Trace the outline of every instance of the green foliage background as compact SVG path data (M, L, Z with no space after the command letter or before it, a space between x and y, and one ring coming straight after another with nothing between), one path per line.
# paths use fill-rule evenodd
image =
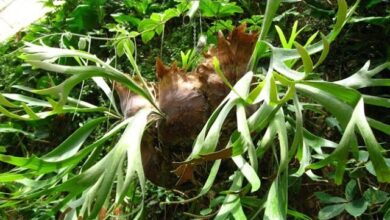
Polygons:
M110 208L113 201L126 200L122 205L126 211L124 218L142 217L148 219L173 218L177 219L203 217L248 219L265 218L328 219L338 216L342 218L353 216L365 219L390 218L389 174L390 120L389 108L390 8L387 0L373 0L361 2L346 24L339 24L340 1L268 1L250 1L200 0L199 11L187 22L184 16L191 6L190 1L114 0L70 0L59 6L49 0L46 5L55 11L0 46L0 90L2 94L17 94L37 98L42 97L26 89L17 89L15 85L38 89L49 88L65 81L68 76L25 65L25 61L43 61L23 53L24 42L62 48L58 53L70 52L72 57L59 55L55 63L64 66L75 66L106 61L120 72L134 75L139 73L149 81L155 80L154 62L156 57L161 57L167 63L178 60L185 64L185 51L196 48L200 35L206 36L208 45L216 42L216 34L219 30L226 32L245 21L250 31L261 31L260 39L274 45L267 48L265 43L259 43L252 66L255 74L269 84L259 84L258 89L271 88L268 100L273 105L263 112L275 115L266 127L256 128L262 137L256 145L255 155L259 158L259 177L238 168L231 177L213 185L204 184L200 194L206 195L188 203L182 202L199 193L190 191L187 195L155 186L148 182L137 187L138 181L127 181L127 171L123 188L101 190L102 196L96 196L90 191L82 197L91 218L101 211L93 207L100 201L102 207ZM5 218L23 217L28 219L59 218L53 209L74 215L66 210L73 205L78 207L75 211L80 214L79 200L60 194L71 189L72 185L56 184L88 169L94 163L99 164L104 155L119 161L124 154L122 137L136 135L129 121L122 121L119 127L113 102L92 80L85 80L70 91L68 101L62 106L50 99L36 106L29 100L27 106L13 111L17 116L24 112L31 118L40 117L29 111L42 112L53 109L50 116L35 120L21 120L17 117L0 116L0 154L16 156L12 160L2 155L0 167L3 173L0 177L0 214ZM91 159L59 168L49 164L42 171L39 159L46 161L60 157L68 159L57 147L76 142L86 147L80 149L93 149L108 131L123 127L128 126L124 134L114 133L105 139L99 151L93 151ZM237 100L256 97L245 83L235 87L239 94L231 93L227 102L236 105ZM326 41L319 33L329 33L333 27L336 33L326 53L311 55L310 49L314 42L322 42L322 51L326 51ZM342 100L341 107L348 106L350 113L325 108L339 101L314 96L313 87ZM299 140L299 134L320 149L325 143L332 145L340 142L337 153L326 147L323 151L311 150L307 158L308 148L300 148L304 140ZM189 160L213 151L196 144ZM270 60L271 55L283 59L291 48L299 60ZM280 70L283 63L293 70L305 74L305 81L294 79L296 72ZM274 159L273 154L282 154L283 147L288 149L289 164L283 164L282 157ZM97 56L100 60L86 58L72 49L84 51ZM289 94L290 88L311 95L301 98ZM6 107L25 102L19 98L8 104L9 96L1 104ZM375 137L371 133L365 115L377 119L371 123ZM251 160L251 155L242 149L237 149L243 158ZM270 65L279 73L263 74ZM328 57L318 66L314 63L327 53ZM220 107L219 112L230 111L225 104ZM284 138L290 140L290 146L282 146ZM224 176L231 175L220 169L217 174ZM104 174L102 182L114 179ZM94 106L79 104L78 98ZM141 114L136 119L140 124L144 119ZM348 1L349 8L353 7L356 1ZM310 175L303 174L308 169L314 169ZM204 175L212 179L212 170ZM39 182L42 174L48 182ZM190 58L195 60L201 55L195 54ZM33 162L26 163L23 158L30 158ZM35 180L35 185L23 179ZM280 105L284 112L273 107ZM251 76L241 80L250 82ZM243 107L237 107L237 112L242 112ZM219 118L215 118L210 124L218 122ZM367 95L362 98L357 91ZM346 78L338 84L330 84ZM322 79L326 82L309 81ZM363 137L356 138L355 132ZM218 161L212 166L219 167ZM283 94L280 100L277 93ZM67 169L76 171L67 173ZM79 189L87 191L87 187Z

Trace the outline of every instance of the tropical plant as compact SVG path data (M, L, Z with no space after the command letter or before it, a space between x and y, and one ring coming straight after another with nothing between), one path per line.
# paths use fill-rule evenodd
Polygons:
M181 204L191 202L204 196L216 185L221 166L231 158L236 167L230 170L231 177L220 181L230 183L230 188L219 191L219 196L212 198L209 207L201 211L196 217L213 217L224 220L230 216L236 219L257 218L261 213L264 219L286 219L288 215L305 220L309 217L289 207L288 194L291 178L307 177L314 181L326 181L331 178L337 185L342 183L351 158L368 165L368 170L379 182L390 183L390 168L387 151L379 144L372 129L389 135L390 125L366 116L364 110L365 104L390 108L388 98L363 94L359 89L370 87L388 87L390 79L373 77L390 67L390 61L371 69L369 61L357 72L344 79L332 82L322 80L316 70L326 59L330 46L350 19L358 5L359 1L349 8L344 0L339 0L335 23L330 33L326 35L321 34L321 40L314 43L317 32L310 37L304 46L295 41L299 33L298 22L294 24L288 41L280 27L275 27L283 48L276 47L266 40L280 2L268 0L262 23L260 35L255 43L254 51L243 54L250 59L248 71L238 73L237 79L233 79L222 56L215 52L205 58L212 67L210 75L218 76L216 82L228 91L219 102L211 107L212 112L200 129L185 160L176 164L177 184L193 180L193 171L211 162L213 167L207 170L201 189L195 197L166 202L170 204ZM188 74L174 66L169 69L157 61L157 74L160 81L159 96L154 92L154 87L144 80L135 59L135 44L126 37L136 38L140 36L145 43L163 32L165 23L171 18L179 15L168 10L161 14L155 14L139 23L138 32L124 32L114 44L121 55L126 55L136 76L131 77L92 54L74 49L57 48L27 43L21 57L25 62L38 69L63 74L69 78L57 85L42 89L33 89L23 86L13 86L24 93L0 93L0 112L11 119L27 121L38 121L50 116L78 112L99 115L85 123L57 147L44 155L23 157L0 154L0 161L17 167L0 175L0 181L10 193L0 195L1 208L40 209L35 214L36 218L55 216L60 210L63 218L106 218L112 214L132 218L142 217L146 184L145 175L148 165L143 151L150 150L149 156L157 156L156 148L147 144L148 131L156 127L161 131L163 119L168 121L169 111L178 111L173 103L179 100L181 93L176 94L168 104L162 106L162 89L180 88L185 78L185 88L196 88L196 71ZM97 106L70 96L72 90L79 84L92 78L97 86L104 91L112 107ZM305 123L307 113L319 114L324 118L331 118L339 128L341 140L330 140L323 136L318 136ZM241 8L231 3L202 1L200 11L206 17L225 16L241 12ZM125 98L121 99L122 115L119 111L110 85L111 81L119 84L125 89L128 99L136 98L142 104L129 115ZM226 39L219 35L217 49L228 44L230 59L240 52L232 40L237 32L250 39L257 35L246 35L241 25ZM340 213L345 209L354 216L362 214L355 209L355 193L346 193L348 204L336 204ZM110 121L110 128L96 140L89 138L95 129L105 121ZM318 176L315 171L330 165L335 170L327 177ZM183 54L183 69L191 69L191 53ZM380 202L367 199L375 192L368 191L363 203L384 204L386 199L381 197ZM57 61L72 58L79 66L67 65ZM193 112L186 112L196 120L201 112L194 108ZM356 184L351 180L346 191L355 190ZM326 207L319 214L320 218L329 217ZM363 160L358 154L363 148L368 156ZM317 194L321 201L326 202L329 195ZM267 164L269 172L265 174L260 165ZM232 129L224 129L230 121L234 121ZM194 101L183 95L182 103ZM170 149L169 153L183 152L183 149ZM208 97L212 100L215 91L210 90ZM271 176L268 181L260 181L266 175ZM316 62L312 62L316 53L320 53ZM173 161L168 161L169 167L174 165ZM269 59L267 66L262 64ZM294 166L293 161L300 163ZM249 213L245 210L255 210Z

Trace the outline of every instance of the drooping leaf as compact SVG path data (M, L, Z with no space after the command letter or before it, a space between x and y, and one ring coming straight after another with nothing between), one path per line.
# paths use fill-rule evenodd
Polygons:
M313 63L311 58L309 54L303 46L296 42L294 44L297 49L297 50L301 57L303 64L304 68L304 72L307 74L311 73L313 69Z
M245 177L251 185L251 192L255 192L256 191L260 188L260 183L261 185L260 179L251 165L247 162L246 163L245 159L240 155L232 158L235 163L241 172Z
M322 167L326 164L333 162L337 163L336 172L336 183L341 183L347 159L347 155L349 151L357 151L357 146L355 132L355 126L358 128L367 148L375 170L378 181L385 182L390 182L390 167L386 164L384 156L382 154L382 148L377 141L370 127L364 114L364 108L363 101L361 98L354 110L350 120L345 130L341 140L338 146L332 153L332 154L323 160L316 163L310 165L309 167L316 169Z
M0 93L0 105L7 107L14 108L18 107L17 105L9 101L5 98L3 94Z
M81 146L85 141L89 135L98 124L105 120L102 118L98 118L87 123L82 127L77 130L70 136L60 145L56 148L41 158L34 156L28 158L11 156L7 155L0 155L0 161L14 165L19 167L31 169L42 173L52 172L72 163L65 160L76 154Z
M95 56L82 51L53 48L45 46L41 46L32 44L25 44L28 46L23 49L24 53L21 57L27 62L35 67L51 71L62 73L71 74L72 76L59 85L47 89L39 90L35 90L34 92L47 95L60 96L61 98L60 105L65 104L66 99L71 89L76 85L84 80L97 76L108 78L117 81L126 86L132 91L144 97L154 105L155 105L153 97L148 89L144 89L136 83L129 77L123 73L102 61ZM50 62L62 57L78 57L86 59L101 65L103 67L95 66L83 66L79 67L54 64Z
M323 62L326 58L329 52L330 44L327 38L321 33L322 42L323 46L323 49L321 53L320 57L317 62L314 66L313 68L315 68L319 66L319 65L323 63Z
M134 116L130 118L126 121L127 127L118 142L110 152L102 159L91 167L80 174L73 177L61 184L49 190L52 192L68 192L68 199L73 198L90 187L95 186L99 189L99 193L92 197L93 206L88 216L95 218L98 214L109 194L115 181L118 167L121 166L127 156L129 156L129 150L135 158L130 157L126 158L131 161L130 167L127 168L130 171L126 177L127 180L131 179L137 173L141 185L141 189L144 190L144 177L140 153L140 142L147 123L147 118L150 113L150 109L143 109ZM63 200L55 209L58 209L65 204ZM134 140L130 147L128 140ZM141 211L143 208L143 204L141 204ZM125 179L125 186L128 182ZM88 193L94 193L93 190Z
M287 215L287 196L286 198L287 192L287 178L286 174L281 174L274 180L268 193L267 200L265 206L265 208L264 219L268 220L277 219L286 219Z
M280 155L278 159L279 160L277 172L277 176L274 180L268 193L266 202L265 207L264 219L286 219L287 215L287 198L288 182L287 178L288 156L288 151L287 132L285 127L284 116L284 112L280 109L276 115L272 123L276 128L278 136L280 149L279 150Z

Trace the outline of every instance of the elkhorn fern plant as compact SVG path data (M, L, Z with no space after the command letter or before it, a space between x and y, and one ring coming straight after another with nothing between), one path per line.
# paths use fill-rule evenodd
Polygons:
M390 167L385 163L386 153L374 136L372 128L389 135L390 126L374 119L366 117L364 111L365 104L390 108L389 99L361 94L357 89L375 86L390 86L389 79L372 78L390 65L389 61L371 70L369 62L358 72L343 80L332 82L315 79L314 70L326 59L330 44L337 36L356 8L357 3L348 10L345 0L338 0L337 19L332 31L319 42L303 46L294 41L295 37L286 40L281 29L277 28L283 48L275 47L264 40L271 25L272 19L279 5L279 1L268 1L261 32L249 64L252 70L246 73L234 84L226 77L222 59L212 58L215 73L230 91L214 110L195 139L191 152L185 160L177 165L178 183L192 178L192 171L207 161L214 161L208 176L198 195L190 199L170 202L175 203L190 202L206 194L213 187L223 159L231 158L236 165L236 169L233 173L229 190L215 214L215 219L226 219L231 215L236 219L246 219L242 201L261 188L259 164L267 152L272 151L276 162L272 181L263 198L254 208L258 210L252 218L259 214L264 209L264 219L286 219L288 213L288 176L300 177L306 175L315 181L322 179L311 171L330 165L335 165L335 183L342 183L349 156L356 155L358 148L358 134L362 137L378 181L390 183ZM43 156L19 157L0 154L0 160L18 167L0 175L0 182L15 182L19 186L6 198L2 196L1 207L24 205L37 207L54 206L47 214L53 216L59 211L66 217L90 219L120 210L136 218L142 215L143 203L135 210L130 211L127 206L131 201L131 194L134 190L134 179L138 180L142 193L145 189L145 178L142 155L144 131L152 124L166 116L166 112L162 111L155 95L143 80L139 83L96 57L84 52L27 44L22 58L34 67L71 76L62 83L49 89L36 90L19 86L18 88L46 97L46 101L18 94L1 94L0 99L0 110L3 115L18 120L38 120L52 115L70 112L96 112L102 114L101 118L91 120L77 130L55 149ZM83 80L94 79L102 88L107 82L96 76L116 82L150 103L125 119L114 110L76 101L69 96L71 90ZM312 100L335 117L340 125L342 137L338 143L317 136L304 126L303 110L311 111L313 103L307 100ZM119 122L92 144L84 145L89 136L108 116ZM219 148L223 125L232 111L236 115L235 126L230 132L225 148ZM71 57L96 63L92 66L66 66L53 63L61 57ZM258 73L258 59L270 54L269 70ZM116 145L110 149L103 149L105 142L124 129ZM133 67L140 77L131 49L126 52ZM293 159L299 160L299 168L293 172L288 166ZM318 61L314 63L310 55L321 52ZM107 95L115 106L111 90ZM24 110L24 115L16 114L14 110ZM109 150L105 156L99 156L102 150ZM247 110L249 106L256 107L250 114ZM39 108L52 110L36 112ZM294 68L296 63L302 63L301 67ZM291 49L294 44L296 49Z

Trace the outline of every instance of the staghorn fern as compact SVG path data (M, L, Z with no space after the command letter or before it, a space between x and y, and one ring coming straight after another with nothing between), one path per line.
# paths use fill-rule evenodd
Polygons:
M195 140L191 151L186 160L180 163L175 172L182 178L191 178L191 170L206 161L214 161L206 181L197 196L188 200L175 201L170 203L183 203L192 201L204 195L212 188L223 159L231 158L238 167L233 174L231 186L216 214L216 219L224 219L231 215L236 219L246 219L241 200L262 187L258 165L267 151L274 151L277 163L274 172L275 176L262 203L255 208L259 210L265 209L263 219L285 219L289 212L287 198L289 175L298 177L305 175L314 180L321 179L311 171L331 164L336 166L335 182L341 184L349 155L357 152L357 134L363 138L378 181L390 183L390 167L386 165L384 150L376 140L371 128L389 134L390 126L364 115L364 104L374 105L389 108L389 99L361 94L357 89L374 86L389 86L389 79L372 78L377 74L390 66L389 62L370 70L368 61L361 70L347 78L336 82L308 79L325 58L329 50L329 45L336 37L357 6L356 3L348 12L345 0L338 0L339 9L335 26L330 34L323 36L321 41L304 47L295 42L296 49L275 47L264 41L271 24L271 20L279 5L279 1L268 1L266 14L261 34L250 63L253 68L257 66L258 57L262 57L268 47L271 55L270 65L266 73L254 75L255 69L244 74L237 82L227 77L227 82L235 84L226 97L219 101L210 117L205 122ZM128 192L133 179L137 179L143 192L145 187L145 177L141 152L143 147L141 143L144 132L148 126L156 121L153 112L161 118L164 114L151 90L147 88L143 82L139 85L131 78L108 65L94 56L80 51L60 49L29 44L25 49L24 59L34 67L71 75L66 81L54 87L42 90L35 90L22 87L17 87L39 95L49 95L47 101L18 94L1 94L0 99L0 110L4 116L19 120L38 120L53 115L76 111L83 112L98 112L105 116L90 121L77 130L59 146L47 154L40 157L33 156L28 158L0 155L0 161L19 167L0 175L0 181L4 183L15 182L21 186L0 203L1 207L23 205L33 201L32 206L54 205L51 215L61 210L65 216L92 219L105 212L113 212L118 208L125 212L129 197ZM113 80L128 88L131 92L149 101L148 105L124 120L117 112L83 102L78 103L77 108L73 99L68 96L72 88L82 81L93 77L102 77ZM316 136L304 127L302 112L310 103L302 103L305 97L313 100L335 116L341 127L342 137L338 143ZM105 117L122 120L99 139L88 146L82 147L89 136L98 125L104 121ZM234 108L236 115L236 126L231 133L226 148L216 151L220 141L222 126ZM95 62L97 66L83 66L75 67L53 64L59 57L73 57ZM106 141L121 131L125 126L126 128L115 146L103 157L98 156ZM222 81L225 70L221 60L212 64ZM298 159L300 167L294 174L289 172L289 163L294 158ZM314 65L310 55L321 51L320 59ZM246 108L251 105L255 105L256 109L251 115L247 115ZM136 218L141 217L143 202L136 213L129 213ZM44 107L52 109L46 112L34 112L35 107ZM302 61L302 68L295 69L292 64ZM22 115L14 113L13 109L22 110L26 113ZM260 141L255 144L254 136L262 134ZM279 139L274 148L270 148L275 139ZM325 148L331 151L330 155L323 152ZM289 131L295 135L291 139L288 135Z

